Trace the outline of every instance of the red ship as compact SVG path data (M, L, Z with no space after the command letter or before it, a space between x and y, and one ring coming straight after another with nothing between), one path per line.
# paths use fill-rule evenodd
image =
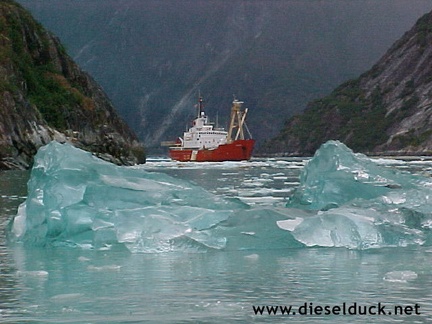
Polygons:
M243 102L236 100L232 103L230 123L228 131L222 128L216 128L209 122L204 110L203 99L199 97L198 114L193 122L193 126L173 143L162 143L169 146L169 155L171 159L184 162L188 161L205 162L237 161L248 160L251 158L255 142L250 133L245 122L248 109L241 110ZM250 137L245 139L245 129Z

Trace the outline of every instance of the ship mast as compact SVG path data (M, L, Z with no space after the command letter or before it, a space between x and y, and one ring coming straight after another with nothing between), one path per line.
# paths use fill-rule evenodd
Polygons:
M231 112L230 123L228 131L227 138L228 143L239 139L244 140L245 138L244 133L243 126L246 126L245 121L248 110L247 108L242 111L241 109L243 102L235 99L232 104Z
M199 99L198 110L198 114L197 118L203 117L204 113L204 108L203 99L200 95Z

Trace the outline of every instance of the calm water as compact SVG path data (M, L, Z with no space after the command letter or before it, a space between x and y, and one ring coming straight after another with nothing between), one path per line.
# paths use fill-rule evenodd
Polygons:
M268 322L287 323L348 323L432 323L432 247L399 248L356 251L343 248L307 248L195 253L134 254L124 251L96 251L67 248L28 248L6 242L7 222L16 212L16 207L25 197L28 172L2 172L0 176L0 217L2 228L0 235L0 323L264 323ZM298 183L298 176L305 162L301 159L277 159L255 160L251 162L206 164L177 163L151 158L143 170L165 172L175 177L189 179L215 194L238 198L251 205L282 207ZM429 175L432 165L432 161L410 161L380 160L381 164ZM266 309L262 315L255 315L253 306L291 306L296 315L269 315ZM388 315L358 315L364 305L377 314L378 304ZM350 306L361 306L354 315L348 315ZM326 306L340 315L324 314ZM402 308L405 314L393 314Z

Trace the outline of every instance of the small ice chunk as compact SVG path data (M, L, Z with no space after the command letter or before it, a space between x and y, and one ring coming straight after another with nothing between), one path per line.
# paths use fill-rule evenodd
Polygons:
M244 257L245 259L252 260L257 260L259 257L259 255L255 253L253 254L251 254Z
M82 256L80 256L79 258L78 256L78 261L82 262L86 262L90 261L90 259L86 257Z
M73 300L81 300L81 298L85 295L81 293L69 293L67 294L61 294L55 295L50 298L52 301L60 303L63 302Z
M402 271L392 271L385 274L383 278L384 281L393 282L402 282L402 283L417 279L418 276L416 272L409 270L406 270Z
M42 277L46 277L50 274L48 272L43 270L29 271L20 271L20 270L16 272L16 275L19 277L39 277L44 278Z
M88 270L93 271L119 271L121 268L121 266L117 265L111 265L97 266L89 265L87 268Z
M252 236L253 236L257 233L253 232L241 232L241 234Z

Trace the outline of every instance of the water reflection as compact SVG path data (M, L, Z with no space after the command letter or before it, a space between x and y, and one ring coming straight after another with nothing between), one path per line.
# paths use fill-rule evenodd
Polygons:
M301 305L306 302L318 305L349 303L356 302L366 304L382 302L388 305L417 303L421 305L422 315L416 319L421 320L432 314L431 296L430 289L432 253L425 252L425 248L417 249L391 249L376 251L352 251L344 249L328 249L324 248L258 251L242 251L181 254L171 253L154 255L125 253L125 251L89 251L66 248L24 248L18 245L8 251L16 268L8 267L8 273L1 276L3 312L9 304L9 315L2 314L4 318L15 319L25 316L42 322L59 320L77 322L86 321L103 322L109 319L114 323L148 321L171 323L193 321L213 323L227 321L271 322L271 316L258 318L252 314L251 305ZM394 270L411 270L419 275L415 280L404 283L391 283L383 279L386 273ZM332 322L345 323L347 318L335 317ZM307 322L316 317L306 317L300 322Z
M17 278L17 272L13 258L10 250L6 243L6 234L8 221L15 215L17 206L25 199L26 191L26 183L30 172L18 171L2 171L0 174L0 260L0 322L3 322L3 318L11 316L23 316L24 314L21 302L21 292L19 286L19 278Z
M25 185L28 174L1 173L0 178L5 185L0 187L1 198L0 203L2 230L0 237L0 322L5 323L144 323L266 323L275 322L317 323L321 322L346 323L426 322L432 317L432 293L429 285L432 280L432 249L422 247L355 251L333 248L303 248L232 251L201 253L132 254L125 251L99 251L65 248L24 248L20 245L6 244L4 229L26 191ZM376 318L336 316L306 316L293 319L280 316L258 316L253 314L252 305L301 305L305 303L321 304L360 303L371 304L381 302L390 305L420 304L421 316L392 316ZM261 181L264 187L272 187L292 176L290 172L299 168L284 172L280 168L263 165L249 170L245 167L233 170L207 171L207 175L220 180L211 182L215 191L224 188L241 191L245 184L240 182L246 178L246 187L253 183L260 183L260 179L272 179L277 181ZM383 279L391 271L411 271L417 274L416 279L405 282L390 282ZM198 172L195 181L200 181Z

